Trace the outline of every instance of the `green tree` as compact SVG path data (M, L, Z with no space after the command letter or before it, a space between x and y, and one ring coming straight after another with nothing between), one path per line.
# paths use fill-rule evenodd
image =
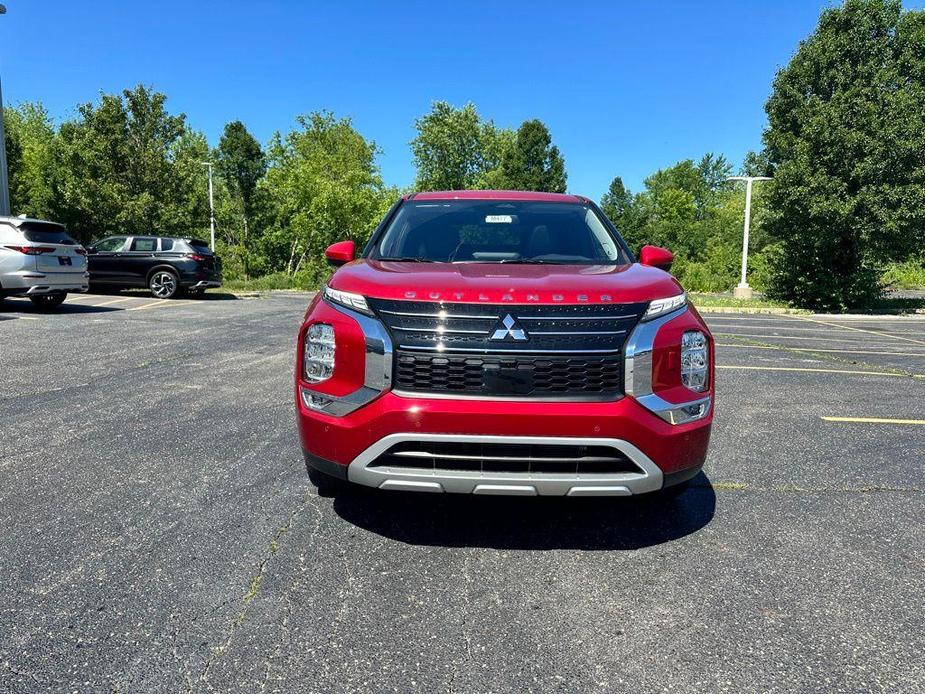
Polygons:
M319 277L324 270L323 250L337 240L351 239L360 244L364 243L398 192L385 187L375 161L378 150L374 142L365 140L348 119L337 119L329 112L318 112L297 118L298 128L285 136L275 135L269 149L270 166L261 184L266 189L274 209L275 219L262 244L275 269L291 274L307 270Z
M229 199L223 209L223 217L230 218L229 230L234 230L229 236L241 261L244 278L247 279L250 273L250 261L252 253L250 246L252 238L250 226L259 198L258 183L267 170L266 157L259 143L247 130L243 123L238 120L226 124L216 152L217 171L229 193Z
M510 138L490 121L482 121L473 103L468 103L461 108L455 108L445 101L435 101L430 112L415 121L417 134L411 142L412 154L417 171L416 186L417 190L455 190L483 188L497 179L500 162Z
M773 176L773 167L766 151L756 152L751 150L746 153L741 167L739 171L739 175L746 176Z
M50 117L41 103L24 103L17 106L4 109L4 123L8 161L10 202L12 214L25 214L32 217L47 218L51 215L52 192L50 178L55 131Z
M601 198L601 209L613 223L632 249L637 251L641 246L639 228L639 211L635 204L634 196L624 184L621 177L617 176L612 181L606 193Z
M119 95L102 94L99 104L86 103L79 107L77 119L63 123L53 149L52 186L52 217L68 225L75 237L83 241L112 233L186 235L201 232L208 218L207 201L200 162L209 152L203 136L187 129L184 115L170 115L165 108L166 96L140 85Z
M518 129L512 145L504 151L501 163L501 170L505 188L517 190L560 192L566 192L566 175L564 161L557 147L553 144L548 128L539 119L524 121Z
M772 268L770 294L810 308L830 310L861 306L878 296L878 265L887 260L904 260L923 248L925 234L925 11L902 11L900 0L846 0L842 6L824 10L814 33L801 43L790 63L778 73L766 109L770 123L763 137L769 158L775 169L775 180L769 192L769 231L782 248Z

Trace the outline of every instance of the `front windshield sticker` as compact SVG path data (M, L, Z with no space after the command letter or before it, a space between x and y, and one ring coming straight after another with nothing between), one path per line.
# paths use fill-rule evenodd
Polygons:
M498 223L509 224L513 223L514 219L512 215L486 215L485 222L490 224L494 223L496 224Z

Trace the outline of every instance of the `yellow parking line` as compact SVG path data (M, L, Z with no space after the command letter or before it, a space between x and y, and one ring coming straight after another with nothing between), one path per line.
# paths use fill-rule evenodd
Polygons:
M93 299L98 297L101 295L93 294L81 293L79 294L68 294L66 301L69 302L86 299Z
M735 333L727 332L714 332L712 334L727 337L748 337L770 339L801 340L808 340L850 343L867 344L870 340L855 340L835 338L822 338L811 336L770 335L770 334ZM925 345L925 342L920 343Z
M169 298L148 303L139 306L126 309L126 311L135 311L150 308L170 302Z
M897 339L906 341L925 346L925 341L901 336L848 326L841 325L813 319L797 316L796 319L818 324L842 328L846 330L864 333L889 338Z
M823 416L821 419L832 422L866 423L881 424L919 425L925 425L925 420L905 419L882 418L864 417L835 417Z
M832 330L816 328L780 326L781 325L750 325L750 329L778 330L785 331L810 332L821 334L828 334L837 333L839 330ZM741 327L733 324L719 325L713 323L709 323L710 327L726 328L727 329L734 327ZM911 331L902 331L901 334L913 335L925 335L925 332ZM893 334L899 334L901 333L890 333Z
M182 306L201 303L198 301L180 301L168 299L164 299L139 306L126 309L126 311L134 311L157 307Z
M717 365L716 369L743 370L776 371L800 372L833 373L855 375L885 376L900 377L925 378L925 375L900 373L894 372L885 372L854 370L828 369L801 367L785 367L763 366L739 365Z
M925 352L912 353L900 352L891 352L875 350L853 350L839 349L817 348L805 348L764 345L753 345L745 343L736 344L734 343L716 343L717 347L773 350L783 350L793 352L822 353L867 354L889 356L916 356L925 357Z
M138 297L122 297L107 301L97 304L93 304L92 307L99 307L106 306L117 303L122 302L128 301L132 299Z

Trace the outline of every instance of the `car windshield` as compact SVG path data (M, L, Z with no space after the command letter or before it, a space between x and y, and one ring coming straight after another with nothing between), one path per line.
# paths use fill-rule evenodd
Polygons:
M610 230L591 206L578 203L523 201L456 200L452 201L410 201L401 206L369 254L372 259L430 262L528 263L543 264L623 264L631 262L621 241Z

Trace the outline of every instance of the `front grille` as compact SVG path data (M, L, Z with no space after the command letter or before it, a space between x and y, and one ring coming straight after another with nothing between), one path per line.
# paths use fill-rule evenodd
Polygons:
M467 394L492 394L552 396L579 395L620 395L622 391L622 357L542 357L440 355L400 353L396 359L396 386L401 389Z
M623 393L623 344L645 309L646 303L597 305L513 305L461 304L367 299L389 331L395 346L394 387L404 391L476 396L522 397L542 399L615 399Z
M395 444L366 467L373 468L389 468L412 471L446 471L536 474L604 474L639 473L640 469L619 450L608 446L557 444L528 444L409 441Z

